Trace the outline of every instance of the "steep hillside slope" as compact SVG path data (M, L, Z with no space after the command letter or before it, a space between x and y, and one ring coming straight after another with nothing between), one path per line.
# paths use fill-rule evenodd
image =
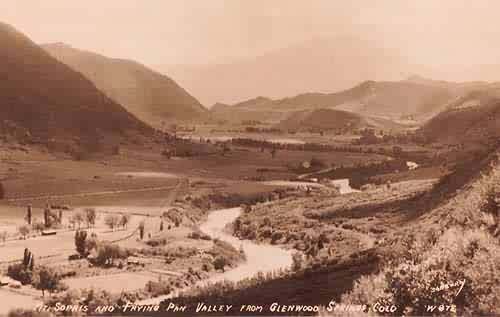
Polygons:
M448 143L488 143L500 137L500 90L494 89L473 92L459 99L455 102L450 104L448 108L433 118L423 126L422 131L430 140Z
M24 135L33 137L43 142L50 140L72 140L76 142L110 136L122 137L128 134L145 134L150 133L151 129L119 105L107 97L101 92L88 80L80 74L52 57L28 38L7 24L0 24L0 121L3 132L11 133L17 130L23 131Z
M75 49L63 43L42 45L44 49L60 61L86 76L102 91L111 98L125 107L132 113L141 119L151 124L157 124L162 121L189 121L203 119L207 111L197 100L170 78L133 61L109 58L94 53Z

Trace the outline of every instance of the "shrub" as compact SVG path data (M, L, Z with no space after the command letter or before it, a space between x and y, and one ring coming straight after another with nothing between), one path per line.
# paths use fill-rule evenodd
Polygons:
M211 240L211 237L208 235L200 231L196 230L197 231L190 232L187 237L191 239L200 240L198 239L205 240Z
M146 242L146 244L152 247L154 247L163 246L167 244L167 240L164 238L160 238L156 239L151 239Z
M213 264L214 268L217 270L222 270L224 273L225 266L227 266L229 264L227 258L223 256L218 256L214 259Z
M124 259L129 256L129 252L125 249L121 248L120 246L108 243L103 243L97 247L97 256L95 259L96 264L103 266L113 266L115 260L120 259Z
M292 256L292 262L293 260L292 266L292 270L294 271L298 271L302 269L304 264L304 258L302 253L300 252L295 252Z
M21 264L13 264L9 266L7 272L7 276L22 283L24 285L28 285L32 283L33 276L33 272L26 267L25 268L24 264L20 263Z
M145 290L153 297L155 297L163 295L167 295L171 293L173 289L170 283L158 282L153 281L149 281L146 285Z
M322 168L327 166L327 163L322 160L315 157L313 157L310 161L310 166L313 168Z
M428 315L427 306L447 305L451 307L455 307L459 315L487 315L500 313L497 303L500 299L500 285L497 280L500 275L500 248L494 238L487 232L480 230L465 230L453 228L443 233L429 250L424 252L424 246L418 246L419 241L415 242L409 256L399 263L390 264L380 273L361 278L350 293L343 296L342 301L363 303L378 301L395 305L400 309L396 314ZM449 289L439 287L451 283L457 283ZM463 282L463 288L459 291Z
M64 285L60 283L62 278L60 273L56 269L46 266L42 266L38 268L33 276L33 280L32 283L35 288L42 291L42 296L44 296L46 289L50 293L54 292L54 291L63 289Z
M7 317L50 317L53 315L49 312L43 312L32 310L20 308L12 310L8 313Z
M26 239L29 234L31 230L31 228L27 225L23 225L18 228L18 231L23 238L24 239Z

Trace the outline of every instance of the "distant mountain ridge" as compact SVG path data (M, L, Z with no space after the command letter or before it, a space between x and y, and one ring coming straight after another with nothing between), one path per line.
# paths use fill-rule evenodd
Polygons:
M228 120L232 118L243 117L251 114L254 119L264 121L281 121L295 111L304 111L318 109L330 109L346 111L364 116L396 121L410 117L417 118L423 116L440 112L459 92L450 90L449 85L433 85L426 82L418 83L405 80L392 82L365 81L349 89L333 93L305 93L290 97L274 100L263 97L254 98L231 106L226 105L214 107L210 111L213 118Z
M205 119L208 112L197 100L170 78L146 67L134 61L110 58L94 53L73 48L63 43L54 43L41 46L53 56L88 78L102 91L111 98L125 107L139 118L153 125L157 125L164 121L193 121Z
M246 100L262 95L274 99L281 99L287 96L293 96L305 91L326 92L343 90L353 86L367 79L378 80L399 80L403 78L402 72L412 68L406 59L398 55L397 51L389 50L379 46L377 42L360 38L359 35L330 38L321 38L313 39L283 48L265 53L259 56L246 58L236 61L224 63L205 65L187 65L157 66L165 73L169 75L199 98L204 105L211 105L217 102L228 104L233 104L241 100Z
M93 83L81 74L55 59L28 38L9 25L0 23L0 121L2 133L12 133L14 127L25 131L25 134L46 142L53 140L65 140L73 144L80 145L101 139L111 137L124 140L126 136L135 135L148 135L152 132L151 128L97 89Z

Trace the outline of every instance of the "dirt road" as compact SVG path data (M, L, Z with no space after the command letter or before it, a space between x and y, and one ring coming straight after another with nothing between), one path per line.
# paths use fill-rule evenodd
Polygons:
M193 287L199 286L224 280L234 281L235 282L247 278L255 276L258 272L268 272L283 268L287 268L291 266L292 262L292 253L275 246L267 245L260 245L248 240L241 240L224 231L226 225L233 222L242 212L241 208L233 208L214 211L208 217L207 221L200 226L201 231L208 234L213 238L217 238L232 244L236 249L242 247L248 260L236 268L214 276L211 278L196 283ZM171 294L142 301L138 303L144 305L155 304L169 298L174 298L179 295L179 290ZM180 291L185 291L185 288Z

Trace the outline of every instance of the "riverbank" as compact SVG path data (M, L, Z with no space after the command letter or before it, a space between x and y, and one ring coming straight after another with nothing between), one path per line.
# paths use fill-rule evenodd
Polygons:
M200 287L225 280L236 282L244 279L253 277L260 272L264 273L271 272L275 270L289 268L292 263L292 256L291 252L275 246L258 244L248 240L241 240L226 232L226 226L236 220L242 213L242 208L231 208L213 211L208 216L207 220L200 226L200 230L214 238L230 243L235 248L242 248L246 256L246 262L231 270L215 275L210 278L201 281L191 286L176 291L168 295L158 297L138 302L137 304L145 305L158 304L166 299L174 298L182 292L193 288Z

